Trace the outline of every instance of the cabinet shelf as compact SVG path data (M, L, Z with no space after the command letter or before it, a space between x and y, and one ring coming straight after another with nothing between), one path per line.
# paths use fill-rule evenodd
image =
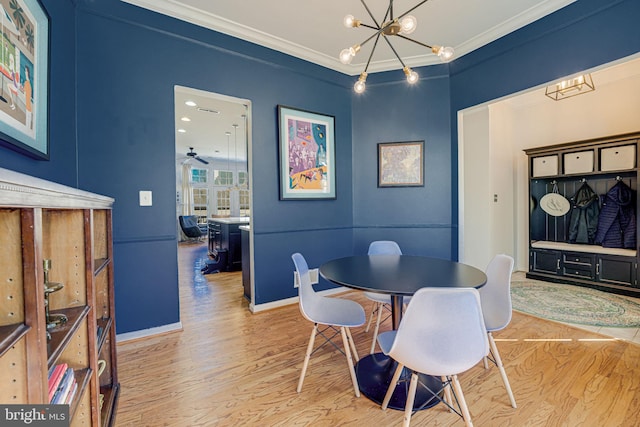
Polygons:
M67 316L67 322L60 326L50 330L51 338L47 344L49 351L48 364L48 368L54 365L71 340L73 335L78 329L80 327L81 323L86 317L89 311L89 306L82 306L65 309L51 311L52 314L63 314Z
M48 369L62 362L73 369L77 388L69 407L69 425L94 427L115 425L118 389L115 314L112 215L113 199L0 168L0 246L4 253L0 260L0 323L0 402L22 405L48 404ZM46 330L46 306L48 302L51 314L63 314L68 318L65 323ZM44 290L45 281L64 284L47 302ZM106 409L101 412L99 408L101 390L106 391ZM97 371L104 363L106 367L99 376Z
M103 402L102 407L100 412L101 416L101 425L105 426L109 425L109 420L114 419L117 405L117 401L119 396L119 387L116 383L115 385L104 386L100 387L100 392L103 396Z
M0 327L0 358L32 328L22 323L18 324L1 326Z

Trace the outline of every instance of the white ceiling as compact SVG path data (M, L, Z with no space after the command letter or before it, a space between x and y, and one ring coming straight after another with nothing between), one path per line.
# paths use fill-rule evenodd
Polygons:
M349 75L356 75L363 71L373 46L373 40L365 45L350 65L344 65L338 59L339 52L346 47L361 43L374 32L366 28L346 28L342 23L344 16L350 14L370 25L375 25L360 0L122 0L122 1L283 52ZM418 28L410 37L430 45L452 46L455 50L455 59L576 1L567 0L429 0L410 13L418 19ZM186 159L185 153L192 147L201 157L226 159L236 157L246 162L246 151L235 147L234 140L245 145L246 132L242 115L246 113L246 102L193 89L176 87L175 97L176 125L176 155L179 160ZM414 67L439 63L439 59L423 46L391 37L394 47L408 66ZM368 72L388 71L402 68L391 49L381 40L373 56ZM619 79L631 74L638 74L639 60L611 68L612 75L603 69L593 75L597 86L609 79ZM511 101L520 104L551 101L544 96L544 88L538 88ZM383 19L389 0L364 0L378 23ZM420 0L394 0L394 13L396 17L418 4ZM199 107L221 112L216 114L185 106L184 102L189 99L196 101ZM180 119L184 115L190 116L193 121L184 124ZM177 133L178 128L186 129L186 133ZM232 132L229 140L224 132ZM237 133L232 124L238 124Z
M350 65L344 65L337 58L342 49L362 42L375 31L365 28L346 28L342 23L345 15L351 14L366 24L375 25L360 0L125 0L121 1L135 5L265 46L350 75L356 75L363 71L373 45L373 40L365 45ZM452 46L459 57L549 14L575 1L574 0L429 0L410 13L418 19L417 29L410 37L429 45ZM437 64L439 60L429 49L402 39L392 38L394 48L409 67ZM401 68L391 49L381 40L376 48L369 71L374 72ZM389 4L389 0L365 0L377 23L382 21ZM393 5L395 18L413 7L421 0L394 0Z

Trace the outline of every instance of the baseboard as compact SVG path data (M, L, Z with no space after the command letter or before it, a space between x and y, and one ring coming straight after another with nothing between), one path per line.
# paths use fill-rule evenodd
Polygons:
M178 323L169 324L137 331L130 332L116 335L116 341L117 343L151 337L151 336L160 335L171 332L179 331L183 331L182 322L176 322Z
M299 298L297 296L290 298L262 304L252 305L251 304L249 308L252 313L256 313L298 303ZM343 293L348 291L352 289L344 287L336 287L338 288L327 289L327 290L316 292L320 295L324 296L328 296Z

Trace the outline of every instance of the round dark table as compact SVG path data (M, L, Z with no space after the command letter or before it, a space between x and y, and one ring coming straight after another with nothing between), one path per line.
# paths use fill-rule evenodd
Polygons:
M354 289L391 295L393 329L397 329L402 317L403 296L412 296L418 289L425 287L482 287L487 281L485 273L478 269L458 262L428 257L403 255L366 255L346 257L330 261L318 267L320 275L331 282ZM361 392L370 399L381 405L397 365L395 361L382 353L376 353L365 356L356 363L356 374ZM404 410L409 382L399 381L389 404L392 409ZM414 410L423 409L433 406L439 402L427 389L419 388L416 393ZM432 390L439 390L441 386L441 379L421 374L419 380Z

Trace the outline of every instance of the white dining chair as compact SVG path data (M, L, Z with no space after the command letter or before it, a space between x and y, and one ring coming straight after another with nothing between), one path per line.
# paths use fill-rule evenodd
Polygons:
M384 353L394 359L398 364L382 404L382 409L386 410L401 375L405 367L412 373L407 396L403 426L407 427L410 425L418 382L418 373L442 378L442 386L440 390L429 390L432 395L446 404L448 408L462 417L467 426L472 426L471 418L457 375L470 369L486 356L490 350L480 303L479 292L473 288L422 288L415 293L397 330L385 332L379 335L378 342ZM444 399L439 396L443 390Z
M514 262L513 258L504 254L497 254L490 262L486 269L487 283L479 289L482 306L482 309L491 351L489 357L484 358L484 368L488 369L487 359L493 362L498 368L511 403L512 408L517 408L516 402L500 355L492 333L503 329L510 323L512 316L512 305L510 289L511 278Z
M300 393L303 385L304 379L311 355L325 344L330 343L346 356L347 361L356 397L361 397L354 367L353 356L357 360L359 359L355 345L349 328L361 326L365 323L366 317L364 310L360 304L354 301L344 299L324 297L316 293L312 286L307 263L303 256L299 253L294 253L292 257L299 279L299 307L303 316L314 324L311 334L296 392ZM339 333L341 335L344 348L344 353L331 339ZM325 339L314 351L315 336L320 336Z
M371 311L365 332L368 332L373 321L374 316L376 316L376 321L370 350L370 354L374 353L380 326L381 323L390 317L391 309L391 295L372 292L364 292L367 299L373 302ZM398 244L394 241L381 240L371 242L368 251L368 255L402 255L402 252ZM411 298L410 296L405 296L403 300L404 305L408 304ZM382 319L383 313L386 313L386 318Z

